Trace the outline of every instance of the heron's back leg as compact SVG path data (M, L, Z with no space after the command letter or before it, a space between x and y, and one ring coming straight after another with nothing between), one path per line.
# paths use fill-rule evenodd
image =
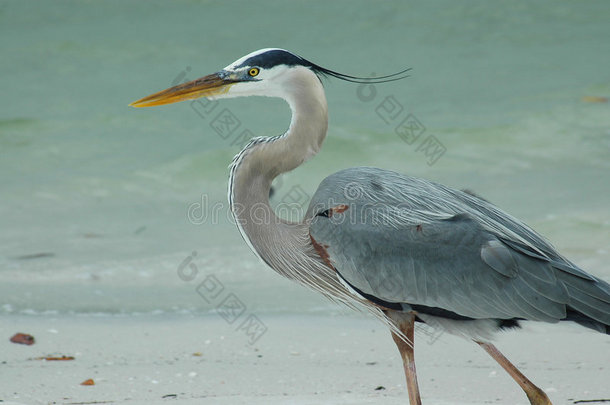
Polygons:
M525 392L529 400L532 405L552 405L552 404L547 395L539 388L535 385L512 364L493 344L479 341L476 341L488 354L498 362L519 385Z
M407 339L407 343L399 336L392 331L392 337L397 346L402 358L407 385L410 405L421 405L421 400L417 380L414 353L414 331L415 315L410 313L398 313L391 311L387 314L393 319L398 328Z

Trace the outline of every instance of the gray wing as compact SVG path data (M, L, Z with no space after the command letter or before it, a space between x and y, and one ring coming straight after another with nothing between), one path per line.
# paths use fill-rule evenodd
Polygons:
M311 237L327 251L330 262L344 280L361 292L385 302L410 304L443 309L465 317L477 319L493 318L504 319L518 318L552 322L572 317L573 310L606 325L610 324L610 286L583 271L563 257L544 239L528 227L477 196L448 188L441 185L383 170L370 168L355 168L339 172L325 179L314 196L308 212Z

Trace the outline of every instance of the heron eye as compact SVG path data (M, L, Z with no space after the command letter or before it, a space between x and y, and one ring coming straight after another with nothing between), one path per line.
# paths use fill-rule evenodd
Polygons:
M330 218L332 214L330 209L327 209L327 210L320 212L319 212L315 215L323 217Z
M259 69L257 68L251 68L248 73L251 77L254 77L258 75L259 73Z

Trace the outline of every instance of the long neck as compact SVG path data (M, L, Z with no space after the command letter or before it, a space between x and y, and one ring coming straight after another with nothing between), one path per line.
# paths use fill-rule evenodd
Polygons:
M281 174L294 169L318 152L326 135L328 122L327 105L322 85L316 75L304 68L294 72L290 78L290 85L280 94L290 105L292 112L291 125L284 135L270 138L255 138L236 156L232 164L229 182L229 199L233 215L242 235L255 253L278 273L312 288L332 299L357 309L353 302L358 301L386 323L383 313L364 300L357 299L343 286L334 270L329 268L313 248L309 233L309 217L299 222L283 220L276 215L269 202L269 193L273 179Z
M256 138L236 156L232 165L229 183L229 199L232 212L242 235L256 254L277 271L287 276L286 264L300 254L311 255L307 224L285 221L277 217L269 201L269 193L273 179L281 174L294 169L318 152L326 135L328 122L327 105L322 85L317 77L306 68L293 72L290 78L290 86L286 86L282 94L291 107L292 115L291 125L283 136L268 138Z
M317 76L307 69L296 69L287 80L291 83L278 94L288 102L293 113L289 128L284 135L270 138L254 138L233 160L229 182L229 201L233 215L242 235L253 251L278 273L316 290L331 299L355 309L366 309L400 334L396 328L375 305L350 293L342 283L334 269L329 268L315 250L310 239L309 228L310 217L298 222L281 220L275 213L269 202L269 192L274 178L297 167L318 152L326 135L328 123L327 104L323 88Z

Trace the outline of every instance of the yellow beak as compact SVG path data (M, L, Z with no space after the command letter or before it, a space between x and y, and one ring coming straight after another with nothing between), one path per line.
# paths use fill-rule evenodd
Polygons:
M143 98L128 105L135 107L148 107L168 104L186 100L192 100L204 97L209 97L226 93L232 85L239 81L228 78L223 78L218 72L195 80L166 89Z

